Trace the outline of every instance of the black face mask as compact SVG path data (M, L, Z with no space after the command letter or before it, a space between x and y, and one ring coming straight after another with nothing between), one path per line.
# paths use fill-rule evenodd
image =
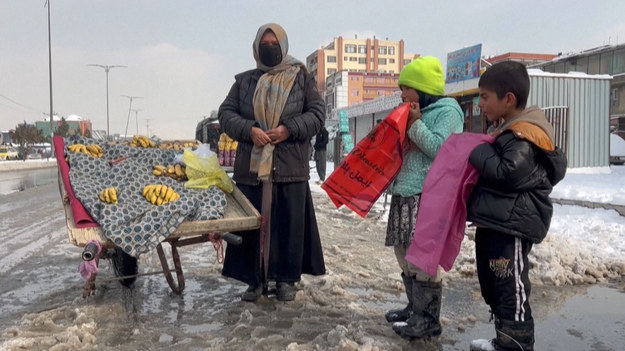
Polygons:
M259 44L259 59L262 64L268 67L273 67L279 64L282 60L282 54L281 50L280 45L275 44L277 45Z

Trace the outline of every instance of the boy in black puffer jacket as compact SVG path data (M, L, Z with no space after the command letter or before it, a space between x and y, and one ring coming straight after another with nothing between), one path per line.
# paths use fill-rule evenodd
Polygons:
M475 239L477 272L483 297L495 318L496 338L489 340L474 340L471 344L471 350L534 350L534 323L529 302L530 288L528 254L534 244L540 243L547 233L552 215L552 206L549 196L553 187L564 177L566 170L566 156L553 143L553 130L542 111L536 106L525 108L530 84L526 68L520 63L508 61L492 65L481 77L479 83L480 99L479 106L489 121L495 122L491 134L497 137L492 144L482 144L471 153L470 161L481 176L469 199L467 219L477 226Z

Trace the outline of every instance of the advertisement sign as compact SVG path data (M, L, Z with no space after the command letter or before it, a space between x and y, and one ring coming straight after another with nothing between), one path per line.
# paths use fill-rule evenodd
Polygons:
M470 79L477 78L480 76L480 68L481 48L482 44L477 44L477 45L452 52L447 54L447 62L446 83L457 82Z

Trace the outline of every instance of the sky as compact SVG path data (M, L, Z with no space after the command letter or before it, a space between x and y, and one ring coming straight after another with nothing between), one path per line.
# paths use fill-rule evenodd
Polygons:
M333 37L375 37L392 40L404 39L406 52L438 56L445 67L447 53L482 43L482 56L492 56L510 52L546 53L551 54L577 52L603 45L625 43L625 0L609 0L593 2L549 1L393 1L318 0L314 1L246 0L217 1L165 0L51 0L52 99L54 111L60 116L78 115L91 120L94 129L106 130L106 75L104 69L89 64L128 66L111 69L108 75L109 119L111 133L124 133L128 122L128 134L147 134L147 130L163 139L194 139L196 124L222 103L234 81L234 75L255 67L251 46L258 27L269 22L280 23L289 36L289 54L303 61L315 50L330 42ZM44 0L0 0L0 130L10 130L23 121L31 123L45 119L50 110L47 9ZM141 111L128 113L130 100L122 95L133 96L132 108Z

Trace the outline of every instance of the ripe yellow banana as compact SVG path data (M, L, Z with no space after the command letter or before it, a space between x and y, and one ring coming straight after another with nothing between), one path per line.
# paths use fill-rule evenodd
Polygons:
M153 184L148 184L150 185L145 186L143 190L143 196L146 196L150 190L155 189L153 188L157 185Z
M117 204L117 189L115 188L109 188L110 193L110 197L112 201L112 203Z
M174 167L175 170L175 174L180 177L184 176L184 173L182 172L182 168L180 164L176 164Z

